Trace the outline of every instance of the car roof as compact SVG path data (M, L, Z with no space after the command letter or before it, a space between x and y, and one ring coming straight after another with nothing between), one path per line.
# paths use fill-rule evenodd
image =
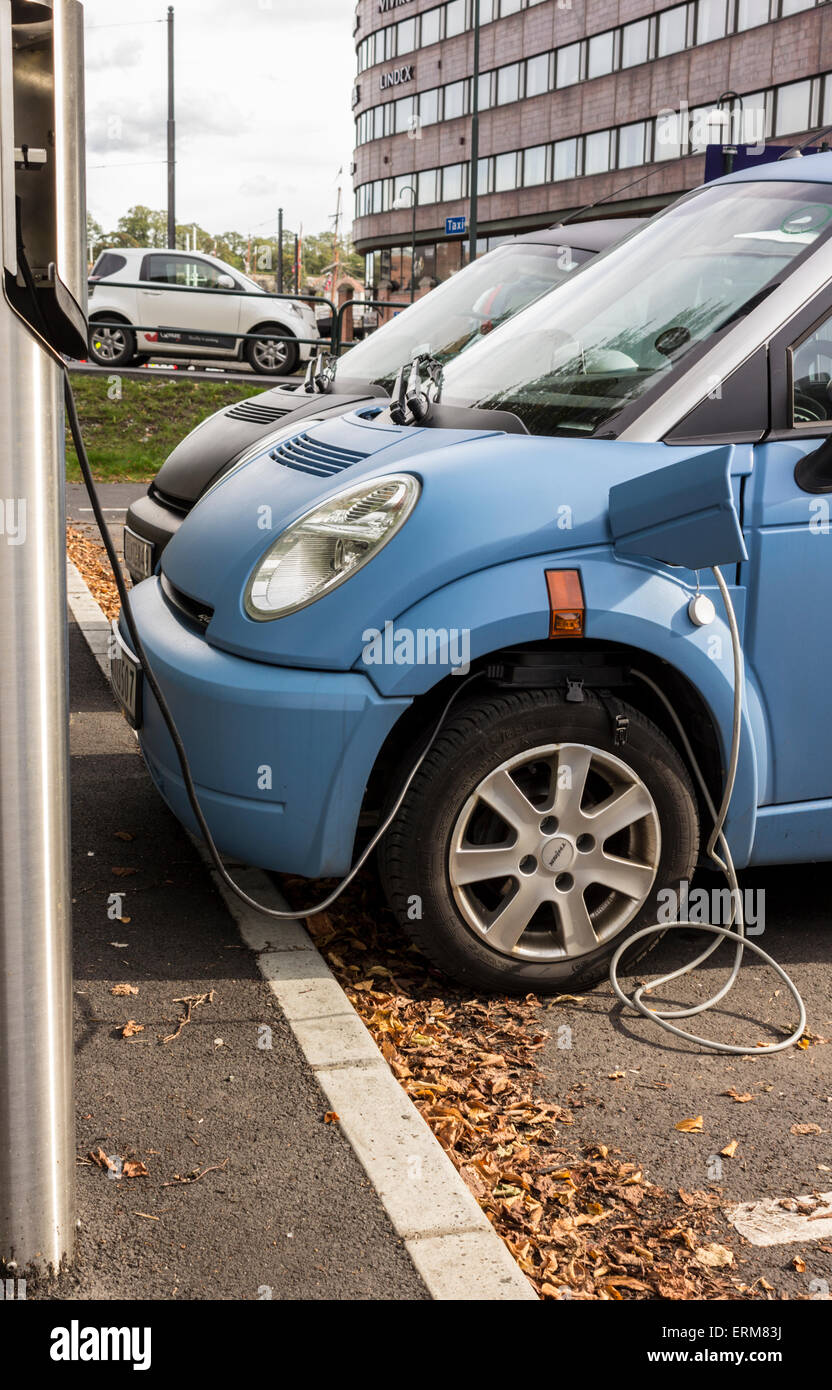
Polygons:
M517 244L530 243L559 246L567 245L591 251L601 251L611 244L621 239L643 223L646 218L620 218L610 217L579 222L559 224L514 238L512 242Z
M781 158L772 162L756 164L714 180L707 185L754 181L779 181L832 183L832 151L785 159Z

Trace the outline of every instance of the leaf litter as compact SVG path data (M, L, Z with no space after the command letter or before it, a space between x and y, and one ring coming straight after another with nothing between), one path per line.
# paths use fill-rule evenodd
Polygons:
M542 1298L592 1300L733 1300L777 1297L773 1289L746 1285L737 1274L732 1253L713 1239L715 1222L724 1235L719 1193L709 1191L669 1193L646 1180L640 1165L601 1142L578 1153L566 1141L580 1097L570 1093L561 1104L542 1099L538 1055L547 1041L542 999L472 996L445 980L401 934L383 903L372 874L362 874L329 912L306 920L307 927L395 1075L432 1130L491 1223ZM282 881L290 902L308 901L310 884L288 876Z

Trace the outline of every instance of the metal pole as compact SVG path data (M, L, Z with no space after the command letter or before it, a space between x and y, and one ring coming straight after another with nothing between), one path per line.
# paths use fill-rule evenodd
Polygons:
M474 10L474 39L472 93L471 147L469 230L469 262L475 261L478 236L478 172L479 150L479 79L480 49L480 0L473 0Z
M299 273L300 267L299 263L300 257L300 244L298 234L294 239L294 268L293 272L294 284L293 288L295 293L299 293Z
M411 271L410 294L410 302L414 303L415 292L416 250L416 224L417 202L416 183L414 177L414 183L411 190L412 194L412 217L411 240Z
M72 1000L70 942L69 781L65 560L63 372L58 358L41 339L15 240L15 195L19 196L22 239L39 297L47 301L62 275L87 279L83 246L83 89L82 8L71 0L53 0L53 25L25 43L13 44L14 26L23 22L21 8L0 0L0 258L5 272L0 290L0 375L0 757L0 1260L9 1275L35 1265L54 1272L73 1249L75 1153L72 1084ZM25 140L44 149L45 167L34 177L15 161L15 147Z
M176 229L175 144L176 140L175 125L174 37L174 7L169 5L167 14L168 46L168 105L167 138L167 236L169 249L176 249Z
M278 213L278 249L277 272L277 293L282 295L284 287L283 252L283 208L281 207Z

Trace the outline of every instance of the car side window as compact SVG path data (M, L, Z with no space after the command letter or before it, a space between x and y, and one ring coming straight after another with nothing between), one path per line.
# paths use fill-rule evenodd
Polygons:
M832 316L830 316L791 350L791 407L793 427L798 428L832 420Z
M198 259L181 256L171 256L163 253L148 256L146 264L144 279L154 283L160 283L206 290L221 288L219 284L219 278L224 272L207 262Z

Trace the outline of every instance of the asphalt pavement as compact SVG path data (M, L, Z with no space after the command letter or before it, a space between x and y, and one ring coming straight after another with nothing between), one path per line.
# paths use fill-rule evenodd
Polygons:
M811 1045L776 1054L742 1057L718 1055L672 1037L647 1020L624 1010L606 983L577 1002L552 1003L545 1016L551 1035L540 1060L547 1091L555 1100L571 1094L575 1124L564 1134L568 1144L603 1144L620 1149L642 1167L647 1178L672 1193L704 1191L719 1195L720 1207L772 1198L786 1200L832 1189L832 993L830 989L829 865L810 865L748 872L739 878L757 911L764 910L764 932L752 938L785 967L805 999ZM791 1032L797 1021L795 1006L781 980L748 953L733 991L716 1009L680 1023L687 1030L731 1043L768 1044ZM816 1223L817 1240L766 1246L743 1245L742 1277L749 1283L761 1276L788 1297L815 1297L832 1283L832 1241ZM715 960L699 968L693 978L647 1000L656 1007L698 1003L723 985L733 954L723 947ZM625 982L627 988L692 958L708 944L702 936L680 931L672 941L666 938ZM677 1131L678 1122L702 1118L701 1130ZM709 888L722 888L720 880L707 876L700 881ZM721 1153L737 1140L733 1158Z
M341 1131L275 1000L183 831L153 790L136 745L77 626L70 622L70 650L78 1210L77 1267L53 1285L30 1283L29 1296L77 1299L424 1299L428 1295L361 1166ZM136 994L112 994L118 985L131 985ZM191 997L191 1021L178 1029Z

